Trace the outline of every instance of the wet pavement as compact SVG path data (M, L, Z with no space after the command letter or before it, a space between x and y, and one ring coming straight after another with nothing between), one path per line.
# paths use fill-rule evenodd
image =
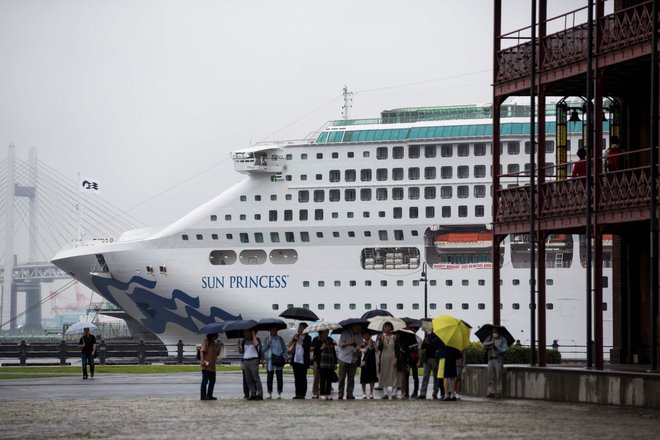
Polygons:
M51 377L24 379L5 379L0 381L0 438L115 438L151 439L199 437L249 439L404 439L414 438L461 439L482 438L497 439L558 438L562 439L618 438L660 439L660 411L620 407L508 399L492 400L476 397L466 397L456 403L427 400L365 400L345 401L291 400L293 393L293 376L285 375L283 400L245 401L242 397L242 380L239 372L218 373L216 388L217 401L199 401L200 374L194 373L154 374L98 374L95 378L84 381L78 376Z

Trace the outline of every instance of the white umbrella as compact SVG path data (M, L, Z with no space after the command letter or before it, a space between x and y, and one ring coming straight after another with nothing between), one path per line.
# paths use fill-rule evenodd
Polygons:
M72 334L83 333L84 329L89 327L90 331L95 330L98 328L92 323L90 322L78 322L74 324L73 324L66 330L65 334L69 335Z
M323 321L308 327L302 332L305 334L327 330L329 331L342 328L342 326L336 323Z
M393 331L398 331L403 329L407 327L406 323L401 319L392 317L382 316L377 316L369 319L370 324L368 325L368 329L376 331L381 332L383 331L383 327L385 323L391 323L393 327Z

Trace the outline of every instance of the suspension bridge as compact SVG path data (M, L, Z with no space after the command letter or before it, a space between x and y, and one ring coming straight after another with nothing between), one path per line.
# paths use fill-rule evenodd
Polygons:
M0 280L2 291L0 298L0 331L16 331L20 319L24 318L23 332L37 332L42 330L42 306L76 284L75 280L49 262L52 256L63 247L85 240L118 238L122 232L144 225L140 221L125 213L96 194L81 193L79 183L39 160L36 148L30 148L28 160L22 160L17 157L15 145L8 148L6 158L0 160L0 213L5 213L0 220L4 230L0 235ZM52 283L63 279L64 285L46 295L42 294L44 284Z

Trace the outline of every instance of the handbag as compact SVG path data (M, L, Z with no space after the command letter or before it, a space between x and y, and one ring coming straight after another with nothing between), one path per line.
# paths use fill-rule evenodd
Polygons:
M278 355L272 354L271 357L271 362L274 367L282 367L286 364L286 360L283 355Z
M332 370L332 373L331 382L335 383L339 381L338 375L337 374L335 370Z
M322 352L320 358L319 368L324 369L334 369L335 367L336 361L334 353L330 350L329 349Z

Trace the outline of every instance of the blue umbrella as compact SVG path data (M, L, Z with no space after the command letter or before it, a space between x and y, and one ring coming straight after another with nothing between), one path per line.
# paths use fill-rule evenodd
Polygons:
M206 325L201 328L199 332L203 334L216 334L224 332L224 327L227 325L228 321L224 321L222 322L214 322Z
M372 318L378 316L384 316L393 317L393 315L389 312L385 310L379 309L374 309L376 310L371 310L364 313L361 317L363 319L367 319Z

